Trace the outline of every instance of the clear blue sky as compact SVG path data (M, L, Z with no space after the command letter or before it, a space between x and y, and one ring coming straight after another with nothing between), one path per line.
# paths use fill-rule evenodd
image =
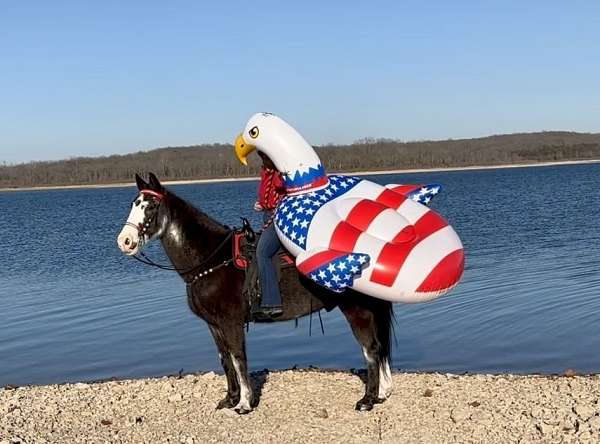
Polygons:
M0 11L0 163L129 152L156 147L232 141L252 113L265 110L279 114L297 127L312 144L343 143L366 137L388 137L406 140L471 137L499 133L562 129L600 133L600 1L392 1L388 2L316 1L287 2L279 1L43 1L3 2Z

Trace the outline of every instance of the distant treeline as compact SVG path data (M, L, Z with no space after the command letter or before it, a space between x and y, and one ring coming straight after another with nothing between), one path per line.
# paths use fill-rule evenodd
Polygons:
M592 159L600 159L600 134L565 132L542 132L538 133L501 135L473 139L409 142L384 139L364 139L349 145L329 145L316 148L329 172L375 171L382 170L513 164L534 162ZM254 155L248 168L240 165L234 155L232 145L214 144L184 147L170 147L128 154L93 158L83 157L59 161L41 162L0 166L0 187L26 187L52 185L77 185L131 182L135 173L155 172L162 180L174 180L253 176L258 174L259 162Z

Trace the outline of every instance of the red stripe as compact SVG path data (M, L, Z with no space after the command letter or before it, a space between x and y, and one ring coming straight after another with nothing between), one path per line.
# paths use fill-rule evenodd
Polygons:
M414 247L426 238L448 224L443 218L433 211L428 211L414 224L414 228L416 235L414 242L397 243L393 243L398 238L398 242L407 233L403 234L404 229L398 233L392 242L386 244L381 251L376 263L370 279L373 282L388 286L392 286L398 274L406 259Z
M346 222L362 231L366 231L373 220L383 211L388 207L373 200L364 199L355 205L346 218Z
M342 252L329 250L325 250L310 257L306 260L299 264L298 264L297 268L301 273L306 275L311 272L315 269L340 257L347 253Z
M375 201L365 199L358 202L349 213L345 220L338 223L331 237L329 248L340 251L352 252L361 234L366 231L374 219L383 211L388 208L384 205Z
M420 184L413 184L411 185L400 185L390 189L394 191L394 192L403 194L405 195L413 191L422 187L424 185Z
M353 251L355 245L362 232L362 231L344 221L340 221L334 230L329 244L329 248L334 250L350 252Z
M408 225L398 232L398 234L389 242L395 244L404 244L411 241L415 240L416 236L417 236L415 228L413 225Z
M464 254L463 249L459 249L448 255L440 261L423 282L416 291L419 292L431 292L443 290L453 286L458 282L461 277L464 270Z
M377 202L379 202L386 206L395 210L397 210L404 201L406 200L406 196L397 192L387 189L385 189L377 198Z

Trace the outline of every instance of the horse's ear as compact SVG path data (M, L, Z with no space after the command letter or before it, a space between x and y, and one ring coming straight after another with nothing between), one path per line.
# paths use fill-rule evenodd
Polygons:
M159 191L163 190L163 188L160 182L154 173L150 172L149 175L149 182L152 190Z
M146 182L136 173L135 176L136 183L138 188L138 190L148 189L149 187L148 183Z

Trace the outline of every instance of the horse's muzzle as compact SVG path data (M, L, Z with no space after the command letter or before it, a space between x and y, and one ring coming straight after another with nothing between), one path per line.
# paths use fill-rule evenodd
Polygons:
M139 239L138 233L133 231L130 227L126 226L121 232L118 237L117 242L119 248L124 254L129 255L133 255L138 253Z

